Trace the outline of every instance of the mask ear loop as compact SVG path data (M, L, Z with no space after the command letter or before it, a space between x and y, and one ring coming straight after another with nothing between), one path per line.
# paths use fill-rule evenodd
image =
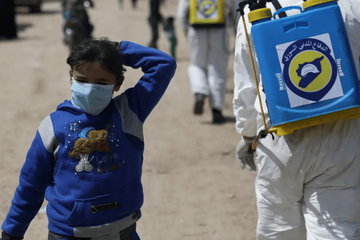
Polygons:
M73 80L73 73L71 68L69 71L70 80L70 84L72 84Z

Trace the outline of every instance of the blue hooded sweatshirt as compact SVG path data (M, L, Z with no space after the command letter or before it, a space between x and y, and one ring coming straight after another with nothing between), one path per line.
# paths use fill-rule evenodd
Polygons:
M97 116L89 115L82 110L73 106L70 101L66 100L57 107L56 111L52 113L41 122L28 153L20 174L19 182L8 214L2 226L3 231L11 236L24 236L30 223L37 213L43 202L45 197L48 201L47 212L49 223L48 227L50 231L62 235L77 237L93 237L120 231L137 221L141 215L140 209L143 203L143 193L141 179L144 147L143 128L143 123L163 95L176 70L176 62L172 57L160 51L123 40L120 46L124 59L124 65L134 68L141 68L144 74L137 84L120 95L113 98L107 107Z

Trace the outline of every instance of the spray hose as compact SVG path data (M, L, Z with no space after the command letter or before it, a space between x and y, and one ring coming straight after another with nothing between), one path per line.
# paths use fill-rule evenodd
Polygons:
M257 93L259 100L264 129L260 131L253 141L248 151L251 153L255 151L260 139L266 137L268 133L276 132L276 130L274 129L268 129L266 123L264 111L260 94L258 83L257 76L255 68L253 56L250 43L247 29L244 16L244 9L246 5L249 5L250 12L251 11L261 8L265 8L267 2L272 2L276 9L281 8L281 6L278 2L277 0L241 0L239 3L239 7L238 11L240 12L242 18L245 34L249 52L255 82ZM286 17L286 14L283 14L283 15L279 17Z
M259 89L257 77L255 68L254 61L251 49L250 44L249 38L245 21L244 14L241 14L244 27L245 34L249 52L252 68L254 76L255 83L256 87L257 94L259 98L259 100L261 112L263 123L265 129L260 131L253 141L249 151L253 152L255 151L259 141L261 138L265 138L267 135L269 131L267 128L265 118L262 102Z
M266 123L262 102L259 89L257 77L252 52L247 29L244 16L244 9L246 5L250 5L249 6L250 11L257 10L257 9L266 8L266 3L272 3L276 10L283 8L277 0L240 0L238 6L240 7L236 10L240 12L242 18L245 34L249 52L255 82L256 86L257 93L259 100L264 129L260 131L253 141L248 151L251 153L255 151L260 139L266 137L268 133L278 132L276 129L268 129ZM287 16L285 12L280 12L279 17L282 18ZM308 1L304 0L302 1Z

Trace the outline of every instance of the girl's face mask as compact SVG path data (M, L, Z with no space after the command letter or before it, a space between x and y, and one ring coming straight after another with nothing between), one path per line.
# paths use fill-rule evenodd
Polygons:
M110 102L112 98L113 93L114 85L106 85L90 83L82 83L78 82L72 77L71 81L72 83L71 89L72 91L72 97L71 101L74 106L80 108L89 114L95 116L99 114L107 107Z

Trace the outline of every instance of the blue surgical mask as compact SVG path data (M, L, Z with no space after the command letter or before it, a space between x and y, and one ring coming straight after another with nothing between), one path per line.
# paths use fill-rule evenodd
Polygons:
M110 102L112 98L113 91L114 85L105 85L89 83L82 83L78 82L72 77L72 84L71 88L72 92L72 97L71 101L74 106L82 109L87 113L95 116L102 112L106 108Z

